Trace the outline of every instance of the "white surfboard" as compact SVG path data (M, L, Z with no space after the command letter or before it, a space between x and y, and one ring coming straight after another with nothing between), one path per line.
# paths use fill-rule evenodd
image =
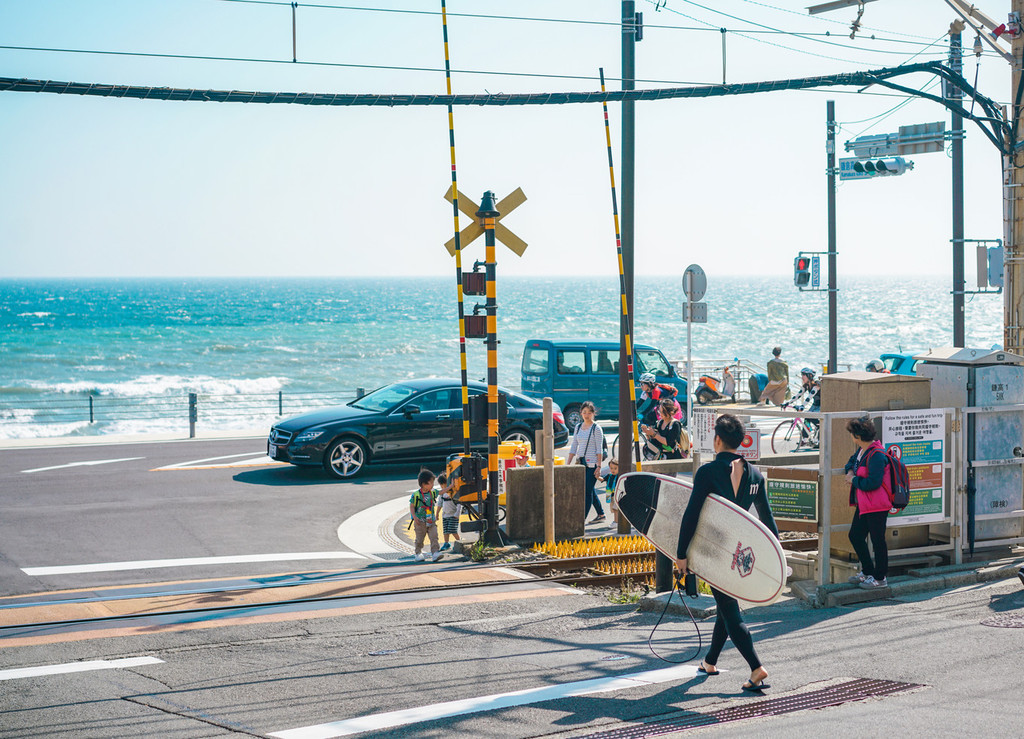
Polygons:
M781 594L786 578L786 561L781 545L768 528L752 515L720 496L709 495L702 508L697 528L687 551L688 568L718 590L747 603L764 604L772 602ZM679 528L692 491L692 484L681 479L653 473L634 472L621 475L616 486L615 499L619 510L635 528L666 556L675 559L679 541Z

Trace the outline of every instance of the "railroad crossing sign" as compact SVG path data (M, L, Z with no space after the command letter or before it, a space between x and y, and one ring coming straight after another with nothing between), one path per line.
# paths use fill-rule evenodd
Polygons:
M521 239L500 223L501 219L528 199L520 188L518 188L496 204L496 209L500 214L495 225L495 237L517 255L522 256L528 246L526 242ZM464 247L485 232L482 222L476 215L479 209L479 204L459 191L458 198L460 211L472 219L472 223L460 231L461 247ZM455 256L455 237L444 244L449 254ZM450 203L453 199L453 188L450 187L444 197Z

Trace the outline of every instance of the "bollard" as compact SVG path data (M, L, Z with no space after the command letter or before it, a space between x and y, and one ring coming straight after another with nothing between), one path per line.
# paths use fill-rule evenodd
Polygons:
M545 397L542 402L543 406L543 473L544 495L544 519L545 539L546 543L553 543L555 539L554 471L553 403L551 397Z
M198 416L197 401L197 393L189 393L189 438L195 438L195 429Z

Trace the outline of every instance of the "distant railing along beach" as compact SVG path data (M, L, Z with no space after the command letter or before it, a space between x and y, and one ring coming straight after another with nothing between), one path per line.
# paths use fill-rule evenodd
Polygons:
M115 396L83 394L51 399L0 400L0 418L10 438L19 438L18 427L52 429L50 434L39 433L27 434L33 436L102 433L101 428L119 430L128 424L135 430L145 430L147 422L158 421L152 431L164 431L173 428L184 428L187 422L190 438L195 438L197 426L212 429L258 426L283 416L346 403L365 394L363 387L352 390L301 392L206 394Z

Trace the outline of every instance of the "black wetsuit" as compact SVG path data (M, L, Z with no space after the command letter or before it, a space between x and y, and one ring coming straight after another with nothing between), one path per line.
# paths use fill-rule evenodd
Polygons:
M753 503L761 520L778 539L778 530L768 501L764 476L757 470L747 463L738 490L734 495L731 477L731 464L734 459L742 458L733 452L720 452L714 460L700 467L694 477L693 490L681 523L677 558L684 558L697 526L701 509L708 494L716 494L747 511ZM753 671L761 666L748 630L743 621L737 600L711 587L717 606L717 616L710 646L705 659L706 664L716 665L727 637L731 640Z

